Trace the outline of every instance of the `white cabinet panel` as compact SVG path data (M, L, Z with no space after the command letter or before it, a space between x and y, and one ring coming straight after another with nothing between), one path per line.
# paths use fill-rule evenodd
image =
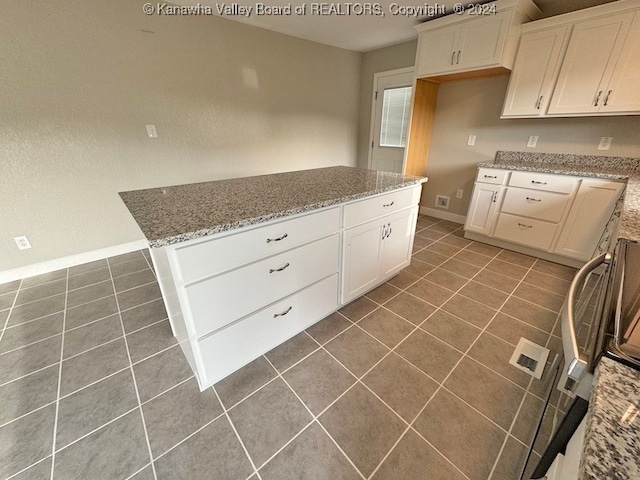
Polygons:
M504 212L557 223L561 219L569 199L569 195L519 188L511 188L507 188L501 211Z
M488 15L484 18L465 22L461 26L456 55L456 67L466 69L499 64L506 37L508 32L511 13L506 11L492 15Z
M500 213L495 230L494 237L543 250L548 250L554 237L559 224L546 222L504 213Z
M567 194L572 192L578 180L577 178L569 176L531 172L519 171L514 171L511 175L508 185L520 187L535 190L563 193Z
M344 217L343 224L347 228L393 213L419 203L422 188L418 186L381 195L347 204L344 208Z
M437 73L445 72L454 69L457 41L457 37L459 34L459 28L444 27L439 29L421 33L419 37L419 49L418 53L419 57L416 61L417 69L417 76L422 77Z
M465 229L474 232L486 235L490 234L498 208L502 187L489 184L475 183L473 192L466 218Z
M382 278L388 278L410 264L416 223L419 208L415 207L400 214L393 215L388 219L387 226L386 235L383 241L382 262L381 266L382 270L381 274Z
M479 168L476 180L478 182L495 184L502 185L508 177L509 173L508 171L504 170L489 168Z

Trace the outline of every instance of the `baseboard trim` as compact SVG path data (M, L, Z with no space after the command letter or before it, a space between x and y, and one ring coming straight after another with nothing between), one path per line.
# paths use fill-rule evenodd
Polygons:
M464 224L466 220L466 216L451 213L437 209L429 207L420 206L419 213L424 214L445 220L451 221L457 223Z
M148 248L148 240L139 240L96 250L38 263L0 272L0 284L34 276L102 259L143 249Z

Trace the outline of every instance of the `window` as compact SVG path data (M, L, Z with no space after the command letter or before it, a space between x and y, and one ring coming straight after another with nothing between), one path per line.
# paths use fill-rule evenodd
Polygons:
M404 148L406 144L411 105L412 86L405 87L393 88L384 90L381 129L379 144L383 147L399 147Z

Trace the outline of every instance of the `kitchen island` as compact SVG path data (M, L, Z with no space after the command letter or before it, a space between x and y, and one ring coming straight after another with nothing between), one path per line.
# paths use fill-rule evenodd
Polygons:
M346 167L331 167L317 169L149 189L119 193L149 242L151 254L173 331L203 390L396 274L410 262L422 184L427 178Z

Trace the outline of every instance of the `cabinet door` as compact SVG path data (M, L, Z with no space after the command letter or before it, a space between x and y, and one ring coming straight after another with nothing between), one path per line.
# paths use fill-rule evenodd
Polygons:
M605 90L611 77L630 27L635 12L631 12L578 23L574 27L548 112L550 114L566 114L589 113L597 112L603 103L606 95Z
M464 229L486 235L490 235L490 231L495 219L500 198L502 187L489 184L475 183Z
M411 257L417 217L418 207L413 208L388 217L386 225L386 231L382 243L382 259L381 266L382 268L380 280L384 280L394 275L403 268L409 265Z
M453 70L457 51L456 47L457 39L460 30L460 26L450 26L420 33L419 40L419 49L416 64L417 68L416 75L419 77L423 77Z
M554 82L558 71L563 44L568 29L567 25L553 29L522 35L514 67L511 75L503 109L502 117L511 117L536 116L546 113L546 108L549 103Z
M599 112L616 113L614 112L628 113L640 111L640 12L637 12L625 42L622 48L621 54L605 93L603 93L604 99Z
M377 284L379 278L383 227L383 219L379 219L344 231L343 244L343 277L342 302L345 303L361 295Z
M616 203L624 187L624 183L593 179L583 179L579 188L574 202L570 210L554 251L559 254L582 260L590 259L597 246L603 231L611 216Z
M488 17L481 17L462 23L457 48L454 70L464 70L475 67L499 65L508 29L511 12L507 11Z

